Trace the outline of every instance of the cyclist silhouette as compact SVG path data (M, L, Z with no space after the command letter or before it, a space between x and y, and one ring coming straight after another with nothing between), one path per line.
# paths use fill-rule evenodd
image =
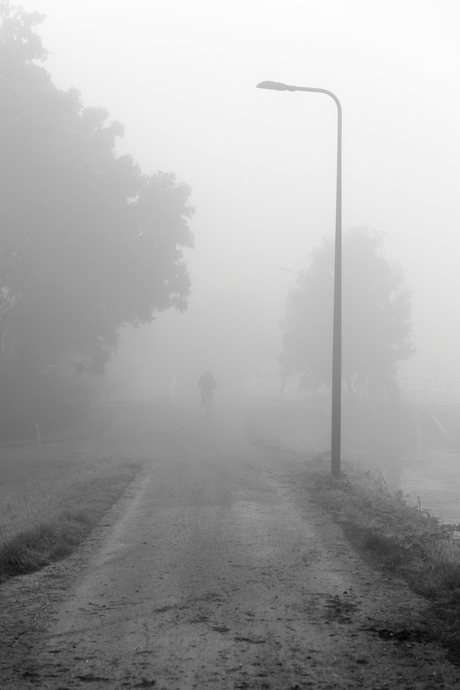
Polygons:
M205 405L207 399L211 399L210 400L212 404L213 390L217 387L216 381L213 375L207 370L202 374L199 380L198 385L201 391L201 405Z

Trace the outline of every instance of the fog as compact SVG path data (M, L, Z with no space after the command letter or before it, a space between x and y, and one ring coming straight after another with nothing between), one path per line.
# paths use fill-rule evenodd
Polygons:
M190 392L205 368L211 369L219 382L229 389L241 386L246 376L275 377L280 343L279 325L285 297L296 276L280 270L280 266L296 272L308 266L310 251L334 231L335 189L336 110L332 101L322 94L265 92L254 88L259 81L270 80L329 89L339 97L343 110L343 229L359 225L384 232L387 257L401 262L413 294L413 339L419 353L401 366L401 376L432 377L433 362L440 362L440 378L460 380L460 332L457 315L460 311L458 259L460 222L459 51L460 5L454 0L314 0L233 0L227 3L210 0L165 0L126 2L115 0L21 0L25 10L40 10L49 16L38 30L50 55L46 66L58 88L78 87L86 106L102 106L126 128L118 152L132 154L145 171L172 171L191 187L196 213L191 223L197 247L185 253L193 283L187 314L161 313L151 326L123 332L123 345L109 372L125 395L146 397L166 392L173 373L178 379L178 392Z

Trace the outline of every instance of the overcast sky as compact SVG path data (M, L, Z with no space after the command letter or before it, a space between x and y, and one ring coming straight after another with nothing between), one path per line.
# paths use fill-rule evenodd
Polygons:
M235 287L277 327L283 299L294 276L279 270L281 265L296 271L308 265L309 251L334 230L336 113L334 102L322 94L272 92L254 88L264 79L329 89L337 95L343 106L343 227L366 226L385 232L387 257L400 261L406 271L408 284L414 291L414 338L419 354L402 373L429 378L432 361L442 363L441 378L460 379L460 79L460 2L454 0L171 0L23 0L24 9L41 11L48 16L39 31L50 54L47 67L59 88L78 87L85 105L102 105L126 127L119 151L131 153L145 171L170 170L193 188L192 200L197 210L192 224L197 244L189 259L194 285L190 311L181 323L168 316L173 332L187 328L211 298L217 301Z

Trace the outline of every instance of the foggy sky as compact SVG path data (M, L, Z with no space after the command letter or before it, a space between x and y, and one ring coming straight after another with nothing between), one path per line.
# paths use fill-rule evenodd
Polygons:
M442 363L440 378L460 379L460 270L460 149L458 124L460 120L459 52L460 4L455 0L166 0L23 0L20 5L49 15L38 31L51 54L46 66L59 88L80 88L85 106L103 106L126 127L118 152L132 154L146 172L169 169L190 186L197 212L191 224L196 237L196 250L187 254L194 290L187 315L160 315L146 341L172 372L188 364L192 370L208 367L218 372L234 367L245 373L255 357L240 346L251 327L266 347L261 367L279 347L278 325L285 296L294 276L279 270L282 265L296 271L308 265L308 255L324 235L334 234L336 111L331 98L318 94L259 91L254 86L263 79L330 89L340 98L343 109L343 228L365 226L386 232L386 256L399 261L406 271L408 285L414 290L414 341L420 354L401 368L403 374L430 378L432 361Z

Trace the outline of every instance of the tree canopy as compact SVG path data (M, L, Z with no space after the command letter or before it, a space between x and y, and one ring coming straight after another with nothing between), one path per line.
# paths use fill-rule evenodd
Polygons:
M12 397L19 380L69 352L99 372L117 346L117 331L122 324L136 325L152 321L155 312L171 308L186 310L191 280L180 248L193 246L193 236L187 223L195 211L189 202L190 188L168 173L145 174L131 156L115 154L116 139L123 136L123 127L116 121L110 122L105 108L84 108L78 90L62 91L55 86L43 65L47 53L33 28L45 18L36 12L28 13L4 0L0 2L0 224L0 380L3 401Z
M399 263L388 261L383 252L384 234L364 228L353 228L343 237L343 289L342 372L348 391L372 396L384 393L391 387L398 363L414 354L415 349L411 341L411 293L405 284L405 274ZM283 333L283 350L279 359L287 375L302 373L304 386L315 391L322 384L330 386L331 378L334 253L333 242L326 238L311 254L311 262L309 268L301 272L295 286L290 290L286 303L286 311L281 325Z

